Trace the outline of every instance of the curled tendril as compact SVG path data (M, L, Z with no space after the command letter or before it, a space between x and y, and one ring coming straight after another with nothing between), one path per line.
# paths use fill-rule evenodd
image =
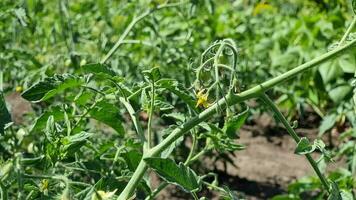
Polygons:
M194 84L198 89L198 91L206 91L205 95L214 96L210 93L215 93L215 98L214 101L223 97L228 93L234 93L239 91L237 75L237 66L238 50L235 43L232 39L226 39L222 40L216 41L211 45L202 53L200 61L200 65L195 69L196 73L196 80Z

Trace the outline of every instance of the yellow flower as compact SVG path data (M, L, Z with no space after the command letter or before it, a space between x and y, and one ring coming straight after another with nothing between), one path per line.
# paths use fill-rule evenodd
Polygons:
M21 86L17 86L15 89L15 91L20 93L21 92L23 91L23 87Z
M265 11L269 11L273 10L273 6L270 5L264 2L261 2L257 4L253 10L253 15L255 16Z
M48 179L43 179L40 184L40 191L44 193L46 195L48 195L48 189L49 183Z
M98 199L104 200L108 200L112 198L117 190L117 189L111 192L107 192L100 190L96 192L94 192L92 196L92 200L100 200Z
M209 107L211 105L208 102L208 93L204 93L204 90L200 90L197 94L196 97L197 95L197 102L196 107L203 106L205 108Z

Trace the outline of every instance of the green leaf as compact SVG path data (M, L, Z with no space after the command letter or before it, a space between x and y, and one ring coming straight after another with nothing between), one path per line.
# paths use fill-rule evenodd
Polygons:
M79 133L74 135L67 136L61 139L61 143L62 145L60 149L62 156L66 156L74 154L77 151L86 143L88 138L93 135L91 133L83 132L83 131Z
M303 155L306 154L313 152L315 150L315 146L311 145L309 141L306 137L302 137L300 141L299 141L295 150L295 154Z
M163 114L162 117L164 117L171 118L179 122L183 122L186 120L186 116L182 113L172 112L173 113ZM178 123L180 124L182 123Z
M337 104L344 100L352 90L352 88L349 84L345 83L343 84L341 84L332 89L328 92L329 97L331 98L333 102Z
M49 110L46 111L40 116L36 119L34 124L33 125L30 130L30 132L41 131L45 129L47 121L50 116L53 116L55 122L56 121L60 121L64 119L64 113L59 106L54 106L56 107L53 107Z
M11 118L11 116L9 112L6 107L5 98L4 100L3 92L0 91L0 134L3 134L4 132L4 128L6 124L12 121Z
M228 137L233 139L236 138L236 131L238 131L244 123L245 121L248 116L249 110L249 108L246 109L246 110L241 113L230 118L225 122L223 129L224 132Z
M319 127L319 131L318 135L319 137L323 135L323 134L334 126L336 122L337 116L336 114L332 114L325 116L322 121L321 125Z
M166 158L157 158L154 157L150 158L146 158L144 159L147 164L152 168L164 179L168 182L179 186L183 188L184 191L188 192L192 192L200 190L201 186L200 178L199 178L193 170L181 163L180 162L178 166L173 160Z
M131 171L135 171L135 170L137 167L142 157L142 155L139 151L135 150L131 150L133 151L126 152L123 154L123 158L124 158L128 166L128 167Z
M35 84L22 93L22 97L29 101L36 101L34 102L44 101L48 99L69 88L75 88L81 85L83 82L82 80L75 76L67 74L62 74L64 75L55 75L52 77L48 77L41 81Z
M56 138L56 134L54 133L56 133L55 126L54 118L51 114L51 116L49 116L46 123L46 127L44 132L45 132L46 137L50 142L54 142Z
M332 182L331 185L331 193L329 197L328 196L328 200L343 200L340 193L338 186L335 182Z
M84 73L91 73L99 77L100 78L110 78L116 75L116 74L108 65L99 63L92 63L84 65L82 67Z
M166 111L166 110L170 110L174 108L175 107L170 104L166 102L159 100L155 100L155 101L154 105L157 110Z
M115 130L122 136L123 136L125 132L124 128L121 123L122 119L121 117L119 108L114 105L103 100L103 101L98 102L94 108L89 112L91 117L111 127Z
M343 73L343 71L339 65L337 59L333 59L332 61L327 62L323 64L319 67L319 72L322 78L324 84L328 83L333 80L334 80L338 77L340 77Z
M161 75L158 67L155 67L148 70L145 70L142 72L146 79L148 79L148 80L156 82L157 81L161 78Z
M352 0L352 8L355 15L356 15L356 0Z
M14 10L14 13L17 18L22 26L27 26L27 22L26 24L27 19L25 9L22 8L18 8Z
M354 55L355 54L345 54L338 58L340 67L341 67L344 73L354 73L356 69L356 59ZM356 53L356 51L352 52L355 53Z
M189 94L185 88L175 80L173 79L161 79L156 83L157 87L164 88L168 90L179 97L181 99L193 110L197 111L197 109L195 106L196 103L194 98L190 95Z
M342 190L341 189L341 194L342 200L354 200L353 195L351 192L351 189L350 191Z

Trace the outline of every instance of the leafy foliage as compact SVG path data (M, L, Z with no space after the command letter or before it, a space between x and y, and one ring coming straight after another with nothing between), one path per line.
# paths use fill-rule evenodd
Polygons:
M64 75L55 75L52 77L48 77L41 81L35 84L28 89L22 93L22 97L29 101L44 101L48 99L69 88L74 88L80 86L82 83L81 79L72 75L66 74L62 74Z
M200 189L201 185L199 178L195 173L193 170L181 163L178 165L172 160L168 158L156 158L152 157L150 158L146 158L144 159L147 164L151 167L164 179L168 182L175 184L176 184L181 187L187 192L192 192L197 191Z
M204 160L200 157L207 155L214 161L221 160L225 163L234 163L230 155L245 148L239 141L240 130L245 123L254 124L251 119L265 111L264 107L253 101L240 102L261 94L255 93L244 96L244 92L287 71L320 55L327 50L332 51L346 45L355 38L354 32L346 35L344 43L338 42L354 13L348 12L350 7L355 12L355 1L314 1L292 0L280 2L274 1L222 1L218 3L211 0L199 1L152 0L128 1L81 0L73 1L40 1L30 0L20 1L2 0L0 4L0 88L4 90L0 94L0 194L2 199L127 199L133 195L138 199L154 199L162 187L157 190L151 186L149 176L144 176L143 162L153 169L163 178L162 185L170 183L178 185L195 198L207 191L221 194L222 199L237 199L241 196L235 191L219 184L216 174L208 173L198 176L194 171L204 172ZM355 114L356 97L355 66L355 48L348 47L348 51L293 79L285 84L276 84L269 94L283 111L288 111L288 119L306 120L312 113L321 117L318 138L312 142L303 136L297 145L295 153L303 155L313 153L322 155L316 164L322 166L333 157L346 160L345 169L328 173L331 187L326 189L315 176L297 180L288 187L288 194L278 196L273 199L303 199L305 193L315 194L315 198L324 199L347 198L354 196L356 163L355 138L356 119ZM17 119L16 107L10 107L11 116L4 100L19 92L25 100L32 102L30 110ZM337 145L329 151L328 143L323 143L323 135L338 135ZM15 123L10 123L12 114Z

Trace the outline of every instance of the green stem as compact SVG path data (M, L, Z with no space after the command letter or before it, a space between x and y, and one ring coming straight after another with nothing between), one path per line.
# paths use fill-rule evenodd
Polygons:
M146 11L142 14L137 17L134 17L123 33L115 44L110 50L99 63L104 64L115 52L124 42L125 39L136 24L146 17L154 12L165 8L174 7L181 5L187 2L180 2L178 3L174 3L164 4L160 5L154 9L151 9Z
M191 148L187 158L184 164L187 165L193 156L194 151L196 147L197 142L197 138L195 134L192 135L193 139Z
M6 188L0 180L0 196L2 200L7 200L8 198L7 189Z
M145 136L144 137L144 132L139 122L139 121L138 117L136 113L131 105L128 100L127 101L124 97L120 97L119 100L125 107L129 114L131 118L133 124L139 137L140 137L141 141L145 143L147 142Z
M149 111L148 125L147 126L148 132L147 139L148 145L148 149L152 148L153 144L152 131L152 120L155 107L154 108L155 98L155 86L154 81L152 81L151 86L151 99Z
M3 71L0 71L0 92L4 91L3 90Z
M181 136L194 127L200 123L206 120L216 113L218 104L221 107L225 107L228 100L230 106L231 106L249 99L258 97L259 96L276 85L289 79L307 70L333 58L348 50L352 49L356 43L356 39L343 46L337 48L316 58L293 69L285 73L256 86L238 94L228 94L226 97L222 98L216 103L196 116L192 118L185 123L179 127L172 131L172 133L159 144L148 151L143 157L134 173L132 177L125 188L118 198L118 200L127 200L131 196L137 185L142 178L148 168L143 159L149 157L157 156L174 142Z
M356 23L356 16L354 16L352 21L345 33L340 41L338 46L340 46L344 43L351 32Z
M300 138L291 126L290 124L275 104L267 95L263 93L260 97L268 106L273 112L278 120L284 125L287 131L290 135L295 141L297 143L299 143L300 139ZM310 154L307 154L305 155L310 164L318 176L326 191L329 191L329 185L327 180L318 167L317 164Z

